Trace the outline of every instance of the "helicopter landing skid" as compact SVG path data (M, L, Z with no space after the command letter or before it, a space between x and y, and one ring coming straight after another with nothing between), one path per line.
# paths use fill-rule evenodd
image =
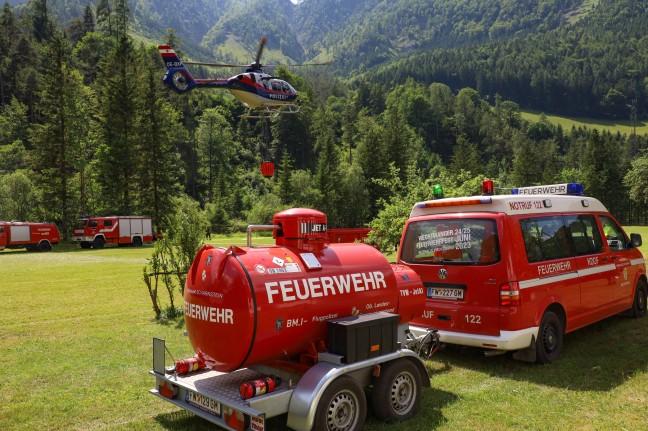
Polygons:
M248 108L245 114L244 114L239 117L243 118L250 118L259 119L276 118L283 114L295 114L300 111L300 107L293 105L288 105L275 108L266 107L262 109L256 109Z

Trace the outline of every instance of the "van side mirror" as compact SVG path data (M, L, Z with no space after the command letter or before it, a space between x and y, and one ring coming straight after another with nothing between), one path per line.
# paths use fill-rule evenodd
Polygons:
M631 233L630 235L631 239L631 243L636 247L640 247L642 244L642 238L640 234L635 233Z

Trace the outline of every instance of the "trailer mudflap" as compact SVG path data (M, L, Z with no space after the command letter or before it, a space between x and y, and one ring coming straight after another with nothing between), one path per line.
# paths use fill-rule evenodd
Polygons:
M238 387L243 383L261 378L267 375L251 369L243 369L227 373L210 370L197 371L184 375L164 374L164 340L156 339L154 343L154 369L149 372L156 378L156 388L149 390L150 393L176 405L226 429L237 431L265 431L265 420L287 412L293 390L287 382L283 382L270 393L242 401ZM162 351L162 362L160 363L160 347Z

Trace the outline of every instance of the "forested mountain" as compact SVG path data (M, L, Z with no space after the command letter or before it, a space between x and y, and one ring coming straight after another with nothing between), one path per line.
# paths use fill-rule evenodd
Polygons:
M492 97L496 94L519 103L524 107L574 116L587 116L630 119L630 104L636 107L639 117L645 116L647 107L648 43L648 2L634 0L601 0L596 7L576 24L565 26L549 32L540 32L495 43L488 43L468 48L429 51L389 65L370 77L389 86L404 82L409 77L425 82L444 82L453 88L472 87L481 93Z
M583 0L483 0L478 2L470 0L304 0L296 4L288 0L189 0L181 2L166 0L130 0L129 5L133 13L132 29L154 40L162 38L168 28L173 28L180 39L191 45L199 43L208 50L218 54L246 56L239 48L253 52L261 35L268 38L272 48L280 49L284 56L297 61L308 60L321 55L336 59L336 69L346 74L365 70L392 60L401 54L414 51L464 46L490 40L501 40L517 34L548 31L564 23L566 17L582 6ZM84 8L91 0L49 0L48 5L56 20L62 25L68 24L71 19L82 17ZM226 42L236 46L222 48ZM11 0L17 4L25 1Z
M420 50L431 50L473 45L482 41L502 40L514 35L532 32L546 32L564 23L564 16L581 5L582 0L483 0L479 1L465 0L371 0L360 2L349 0L331 0L317 1L307 0L297 8L297 21L298 37L312 53L323 51L333 52L336 60L336 67L348 73L363 71L391 60L404 53Z

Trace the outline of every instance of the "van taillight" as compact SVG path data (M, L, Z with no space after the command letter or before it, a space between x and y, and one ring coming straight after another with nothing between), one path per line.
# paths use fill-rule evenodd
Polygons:
M521 305L521 300L520 295L519 286L518 282L510 282L504 284L500 286L500 306L517 306Z

